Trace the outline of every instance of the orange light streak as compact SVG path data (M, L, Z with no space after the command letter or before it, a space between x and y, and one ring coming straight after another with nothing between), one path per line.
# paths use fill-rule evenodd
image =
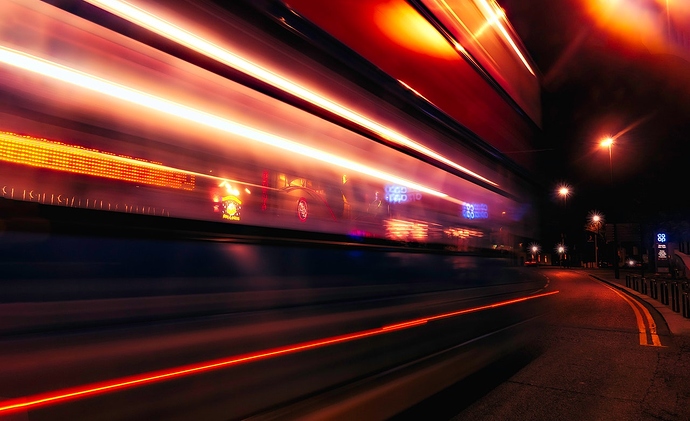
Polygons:
M30 410L51 404L55 404L72 400L130 388L200 373L264 359L351 341L384 334L426 324L430 321L448 318L504 306L557 294L559 290L545 293L523 297L471 308L403 322L373 329L295 344L226 358L132 376L30 396L10 399L0 402L0 415L23 410Z
M158 163L145 160L77 146L55 141L7 132L0 132L0 161L60 171L119 180L124 181L187 190L193 190L195 186L195 176Z
M422 98L426 101L430 103L432 102L430 101L419 92L413 88L408 84L403 81L398 79L398 82L406 88L416 95Z
M397 240L410 241L408 240L422 241L426 240L428 236L428 224L417 222L398 219L386 219L384 223L387 238Z
M454 168L464 173L494 186L499 186L495 182L480 175L409 138L334 101L317 94L302 86L270 70L264 68L219 46L199 37L183 28L165 20L127 2L119 0L84 0L87 2L135 24L246 74L261 80L283 91L296 96L373 132L385 139L416 151Z
M503 25L500 21L501 18L505 18L505 14L501 11L499 14L486 0L475 0L475 2L480 4L489 18L487 20L493 23L494 21L503 36L526 68L533 76L537 76L529 64L527 60Z
M444 193L411 181L309 146L209 113L159 97L76 70L5 46L0 46L0 63L4 63L54 79L164 113L178 118L196 123L256 142L281 149L376 178L390 183L403 185L444 199L459 204L464 204L461 200L451 197Z

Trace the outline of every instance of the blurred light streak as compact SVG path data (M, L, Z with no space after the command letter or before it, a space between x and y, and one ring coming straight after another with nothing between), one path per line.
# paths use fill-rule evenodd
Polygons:
M668 30L670 21L667 8L652 0L586 0L589 12L599 25L606 30L619 35L633 46L640 42L653 53L668 53L674 50L668 39Z
M475 45L482 51L485 57L495 63L494 58L486 50L478 38L481 36L485 29L488 29L491 25L489 20L486 20L485 24L475 33L470 29L458 15L455 9L444 0L428 0L431 1L435 1L455 22L461 26L465 33L469 34L475 41ZM473 55L468 52L456 38L456 34L442 31L442 35L446 36L453 47L455 49L470 63L477 68L482 68L481 64L476 60Z
M455 237L463 239L474 237L480 238L484 236L483 232L476 230L465 228L458 228L452 227L444 230L444 234L450 237Z
M560 293L552 290L551 292L532 295L490 304L403 322L363 331L305 342L237 356L142 374L123 378L24 397L10 399L0 402L0 416L22 410L30 410L49 405L144 385L196 374L265 359L370 337L422 325L428 322L510 305Z
M493 7L485 0L475 0L475 3L479 3L484 10L488 21L495 22L501 33L523 64L532 75L537 76L529 64L517 45L516 44L501 22L501 19L505 17L505 13L501 10L492 1Z
M532 299L558 294L559 290L545 293L508 300L486 305L442 314L419 320L429 321L438 320L457 316L481 311L505 306L522 302Z
M427 322L426 318L421 320L414 320L412 321L395 324L382 327L381 329L385 331L396 330L402 329L410 327L422 325L427 323Z
M399 219L388 219L383 222L386 230L386 237L391 240L412 241L425 241L428 236L428 225L424 223Z
M611 136L613 140L615 140L632 130L634 129L641 124L645 123L646 122L655 116L657 112L653 112L635 121L617 133L612 136Z
M426 101L430 103L433 103L425 97L419 92L413 88L408 84L403 81L398 79L398 82L406 88L416 95L420 97Z
M344 158L250 127L238 123L218 116L140 91L37 57L0 45L0 61L10 65L119 99L213 128L254 141L318 160L329 164L348 169L386 181L416 189L458 204L465 202L433 189Z
M585 26L580 28L576 36L569 41L566 48L563 51L557 58L554 63L548 71L543 77L543 82L545 86L549 86L566 72L562 70L567 67L569 63L574 57L589 35L591 31L591 26Z
M376 24L386 36L399 45L421 54L451 60L457 57L456 52L448 48L448 43L443 35L407 2L403 1L391 1L387 2L381 2L376 6L375 13Z
M317 94L281 76L227 50L199 37L188 31L126 2L118 0L83 0L93 5L204 55L237 70L242 72L307 101L321 108L348 120L377 134L387 140L411 149L452 167L472 177L495 186L498 184L466 168L393 130L363 116L335 102Z
M690 3L685 0L655 0L658 6L664 8L667 18L672 21L677 20L688 23L690 19Z
M50 140L0 131L0 161L60 171L119 180L129 182L188 190L194 190L196 174L165 166L160 163L124 156Z
M454 9L444 0L439 0L436 2L442 5L442 6L449 15L453 17L456 21L467 33L471 34L472 32L459 17Z

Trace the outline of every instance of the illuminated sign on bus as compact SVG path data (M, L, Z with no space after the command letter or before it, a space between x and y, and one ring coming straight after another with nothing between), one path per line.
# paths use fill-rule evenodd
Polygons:
M489 215L488 210L488 205L484 204L475 204L467 203L462 205L462 209L461 213L463 218L468 219L488 219Z
M422 199L422 194L405 186L395 185L386 185L385 188L385 195L384 199L389 203L406 203L414 201L418 201Z

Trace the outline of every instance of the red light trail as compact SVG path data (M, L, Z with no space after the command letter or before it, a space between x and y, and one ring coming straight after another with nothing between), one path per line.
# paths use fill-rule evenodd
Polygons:
M49 405L144 385L255 361L355 340L401 330L425 324L430 321L453 317L457 316L505 306L533 299L558 294L559 290L545 293L508 300L495 303L398 323L377 328L341 335L235 356L131 376L54 391L29 396L10 399L0 402L0 416L22 410L29 410Z

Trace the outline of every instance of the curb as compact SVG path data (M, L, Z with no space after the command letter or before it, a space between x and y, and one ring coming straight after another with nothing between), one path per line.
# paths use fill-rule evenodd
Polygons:
M591 273L587 273L590 277L606 283L611 286L614 287L641 302L645 302L655 310L663 320L671 334L675 336L679 336L690 337L690 319L683 318L680 314L673 311L667 306L652 298L622 285L617 282L605 279Z

